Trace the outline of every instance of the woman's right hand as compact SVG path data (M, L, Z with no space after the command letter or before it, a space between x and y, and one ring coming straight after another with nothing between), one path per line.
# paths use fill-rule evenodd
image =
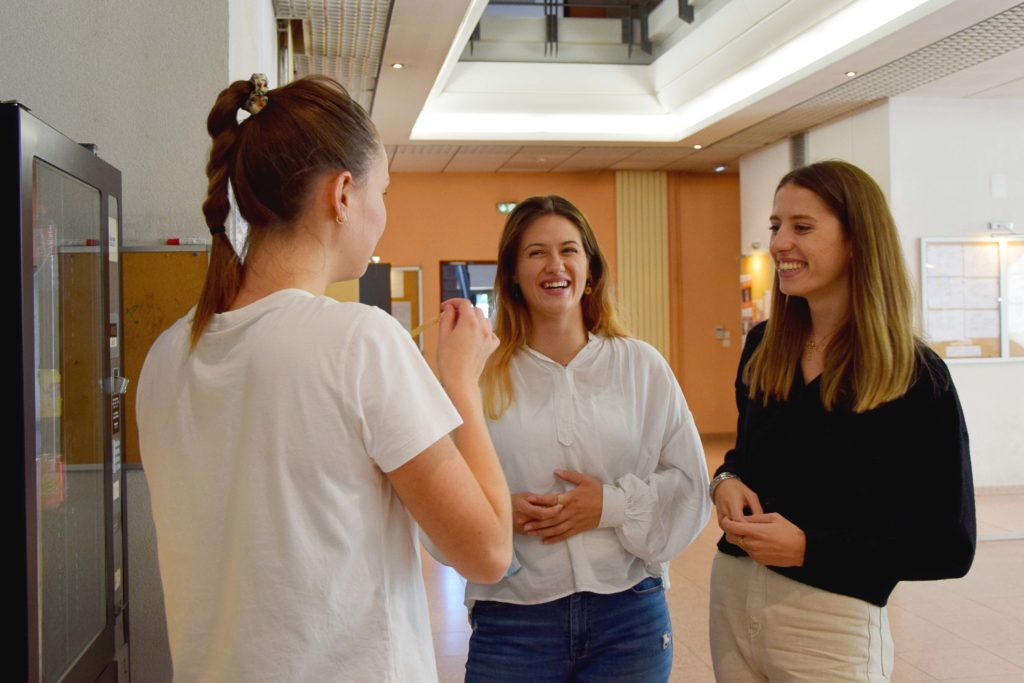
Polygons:
M486 360L497 347L498 340L483 312L464 299L450 299L441 304L437 359L441 382L447 387L476 388Z
M717 518L720 528L722 519L729 519L741 522L746 514L764 514L758 495L737 477L722 481L715 489L712 503L716 506Z
M532 521L552 519L562 509L562 505L557 502L557 494L540 495L529 492L519 492L511 495L511 499L513 522L513 529L516 533L525 535L524 525Z

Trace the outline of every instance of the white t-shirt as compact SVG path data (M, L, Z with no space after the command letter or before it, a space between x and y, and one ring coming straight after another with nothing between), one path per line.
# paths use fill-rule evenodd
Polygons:
M566 367L527 347L512 356L510 371L515 394L513 403L498 420L487 423L511 492L562 493L575 486L554 476L554 468L580 471L604 482L603 509L599 527L550 545L542 545L538 537L514 534L515 555L521 568L495 585L467 584L466 601L485 600L534 605L583 591L607 594L625 590L650 575L668 580L667 563L697 536L709 520L708 474L701 441L679 385L666 361L655 349L641 340L590 335L588 343Z
M383 474L407 462L461 423L458 415L405 330L381 310L289 289L277 292L239 310L216 315L193 351L189 350L189 316L178 321L151 347L140 378L137 404L142 458L151 496L176 681L434 681L436 672L415 524Z

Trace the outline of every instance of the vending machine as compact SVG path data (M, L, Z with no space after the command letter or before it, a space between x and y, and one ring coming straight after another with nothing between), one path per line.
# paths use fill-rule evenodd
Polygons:
M7 648L13 660L5 673L10 680L87 682L127 680L128 661L121 465L122 403L119 246L122 209L121 174L90 147L78 144L34 116L23 104L0 102L0 164L4 170L0 191L0 222L10 238L0 276L12 327L10 371L6 384L17 398L11 402L13 415L2 480L2 503L13 532L7 564L14 581L14 602L3 614L13 641Z

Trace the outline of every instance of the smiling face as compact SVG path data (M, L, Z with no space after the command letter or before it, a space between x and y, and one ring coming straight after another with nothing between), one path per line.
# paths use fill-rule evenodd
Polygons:
M571 315L582 317L581 301L589 274L589 261L583 246L580 230L565 217L555 214L547 214L539 217L523 232L519 245L515 279L531 316L561 317Z
M771 221L770 251L776 265L780 290L786 295L806 298L812 307L821 304L846 308L849 298L851 245L840 221L816 193L795 184L786 184L777 191Z

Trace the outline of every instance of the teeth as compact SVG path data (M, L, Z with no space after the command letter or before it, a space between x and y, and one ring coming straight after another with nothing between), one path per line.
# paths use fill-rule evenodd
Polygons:
M542 284L542 287L547 289L560 288L564 288L568 287L568 281L553 281L551 282L546 282Z
M778 269L781 271L791 271L801 269L803 268L805 264L796 262L782 262L778 264Z

